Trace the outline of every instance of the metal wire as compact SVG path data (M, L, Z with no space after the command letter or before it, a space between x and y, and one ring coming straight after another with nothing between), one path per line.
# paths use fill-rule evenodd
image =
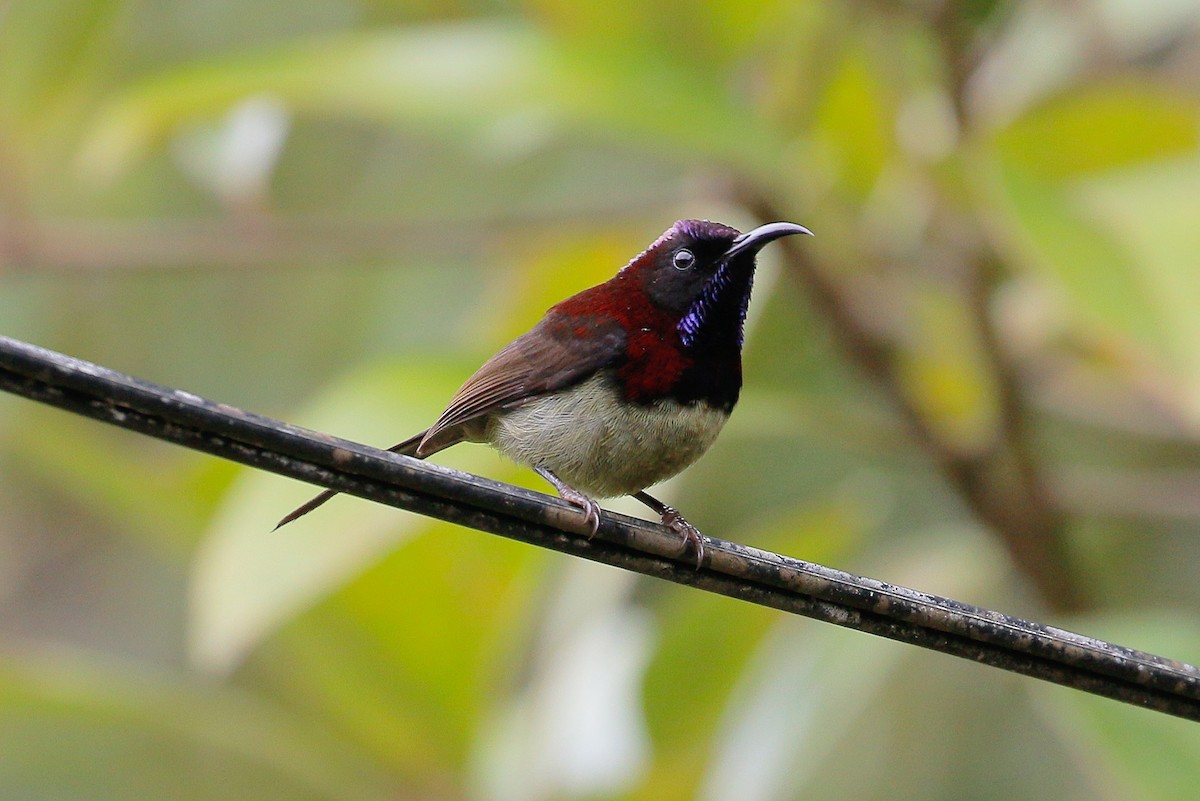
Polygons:
M588 540L580 512L559 499L282 423L179 390L145 382L100 366L5 337L0 337L0 389L118 426L266 470L502 536L915 645L1192 720L1200 720L1200 668L948 599L719 539L707 538L704 563L698 570L691 554L682 554L678 535L659 525L607 512L596 537ZM273 522L264 520L264 537Z

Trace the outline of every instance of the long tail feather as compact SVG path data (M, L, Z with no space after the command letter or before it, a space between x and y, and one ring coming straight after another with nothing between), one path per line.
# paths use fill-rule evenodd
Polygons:
M319 507L340 493L336 490L327 489L287 514L278 522L273 530L277 530L281 527L305 515ZM423 431L387 449L400 455L417 456L417 448L426 432Z

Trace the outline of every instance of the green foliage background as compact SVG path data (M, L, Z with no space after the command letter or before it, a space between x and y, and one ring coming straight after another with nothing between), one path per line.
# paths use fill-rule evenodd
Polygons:
M0 331L227 403L383 446L427 425L466 374L558 299L607 277L678 217L705 216L745 228L771 215L809 225L817 238L764 256L751 316L743 402L713 452L662 491L705 531L1200 663L1200 527L1200 8L1193 2L721 2L525 2L16 0L0 5ZM832 627L657 583L346 498L276 535L269 527L312 489L0 396L0 797L18 799L652 799L949 798L1180 799L1200 787L1200 731L1195 725ZM538 487L536 480L481 448L462 447L439 462ZM1062 549L1014 562L1024 522Z

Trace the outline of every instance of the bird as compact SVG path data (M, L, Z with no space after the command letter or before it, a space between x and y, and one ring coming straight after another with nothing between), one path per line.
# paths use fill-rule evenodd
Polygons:
M607 281L573 295L550 308L533 328L510 343L485 362L458 390L433 425L388 449L421 460L462 442L488 443L511 461L533 468L570 504L580 509L591 537L598 531L601 511L596 499L630 495L660 516L661 522L682 538L682 553L694 547L697 570L704 560L704 537L677 511L644 490L681 472L708 450L730 416L741 391L744 327L759 251L770 242L795 234L813 235L807 228L790 222L770 222L743 233L733 227L708 220L686 219L676 222ZM327 489L279 520L276 529L316 509L339 492Z

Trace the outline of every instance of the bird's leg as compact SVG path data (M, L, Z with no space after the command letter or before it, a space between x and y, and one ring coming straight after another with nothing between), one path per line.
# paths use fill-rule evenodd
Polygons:
M600 508L597 502L582 492L567 484L549 469L535 465L534 470L546 480L554 486L560 497L569 503L582 509L585 515L585 523L590 527L589 540L597 533L600 520Z
M704 555L704 538L700 531L686 520L676 509L663 503L643 491L635 493L632 497L636 499L660 515L663 524L683 537L685 553L689 543L695 547L697 560L696 564L697 570L701 567Z

